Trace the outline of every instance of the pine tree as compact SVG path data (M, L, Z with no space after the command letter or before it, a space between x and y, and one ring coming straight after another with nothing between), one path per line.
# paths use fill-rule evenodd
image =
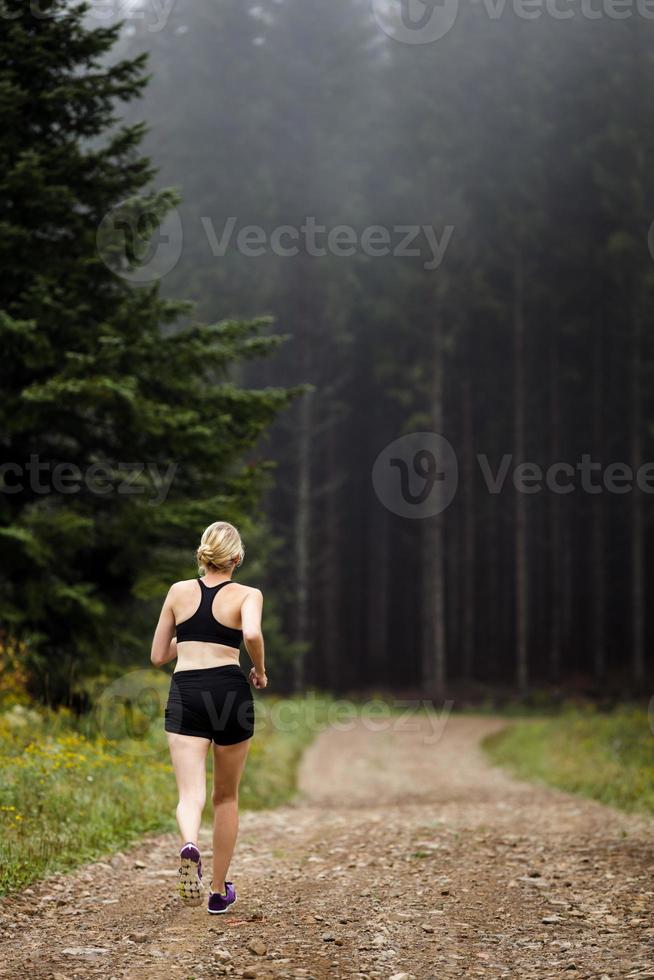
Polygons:
M146 83L145 56L108 63L120 26L90 28L85 21L87 6L44 0L37 16L20 0L3 0L3 31L0 37L0 102L5 122L0 139L0 314L3 453L0 536L5 557L0 585L0 623L5 634L27 639L31 666L41 691L58 699L78 672L92 669L103 655L147 655L147 640L134 639L130 615L140 600L159 596L167 579L193 568L190 544L205 525L218 517L241 521L257 499L267 467L240 459L294 393L286 389L241 390L230 379L234 363L268 353L282 338L262 334L261 322L194 323L190 304L161 298L159 287L161 269L184 243L173 236L153 249L155 232L167 217L177 233L174 190L152 191L153 166L139 151L144 124L121 125L116 106L137 98Z

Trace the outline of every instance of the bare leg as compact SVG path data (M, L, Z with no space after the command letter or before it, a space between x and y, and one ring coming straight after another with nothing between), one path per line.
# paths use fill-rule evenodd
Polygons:
M206 757L211 740L204 738L166 732L179 793L179 801L176 813L182 844L191 842L197 845L202 813L206 799Z
M236 841L238 829L238 790L251 740L247 739L233 745L225 746L214 745L214 782L213 795L214 813L213 836L213 875L212 890L224 893L224 886Z

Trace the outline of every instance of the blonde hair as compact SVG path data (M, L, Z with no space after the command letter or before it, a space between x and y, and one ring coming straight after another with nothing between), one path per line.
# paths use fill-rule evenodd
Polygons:
M200 545L197 550L197 559L199 568L205 572L210 570L227 571L235 561L237 567L242 563L245 553L239 532L233 525L223 521L218 521L208 526L202 534Z

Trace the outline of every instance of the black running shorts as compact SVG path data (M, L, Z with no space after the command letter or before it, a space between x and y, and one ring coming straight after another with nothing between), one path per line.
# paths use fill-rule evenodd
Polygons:
M201 669L181 670L172 674L168 699L165 711L165 730L169 732L207 738L219 745L231 745L250 738L254 731L254 705L250 685L240 666L234 664Z

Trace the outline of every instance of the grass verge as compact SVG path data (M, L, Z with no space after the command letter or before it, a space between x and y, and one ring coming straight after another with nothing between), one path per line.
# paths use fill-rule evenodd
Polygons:
M648 712L645 708L625 706L604 714L591 707L566 711L557 717L534 720L517 721L504 730L485 739L484 748L493 763L505 767L520 778L539 782L588 797L625 810L654 814L654 737Z
M169 678L153 671L136 671L103 689L92 712L78 721L67 710L49 711L30 705L15 705L0 715L0 896L49 873L69 869L128 845L146 834L175 830L176 787L163 726L163 709ZM264 808L281 804L295 793L297 768L303 751L323 724L327 701L319 698L284 699L256 696L256 729L241 787L241 805L245 808ZM211 792L212 766L208 762L205 822L211 820Z

